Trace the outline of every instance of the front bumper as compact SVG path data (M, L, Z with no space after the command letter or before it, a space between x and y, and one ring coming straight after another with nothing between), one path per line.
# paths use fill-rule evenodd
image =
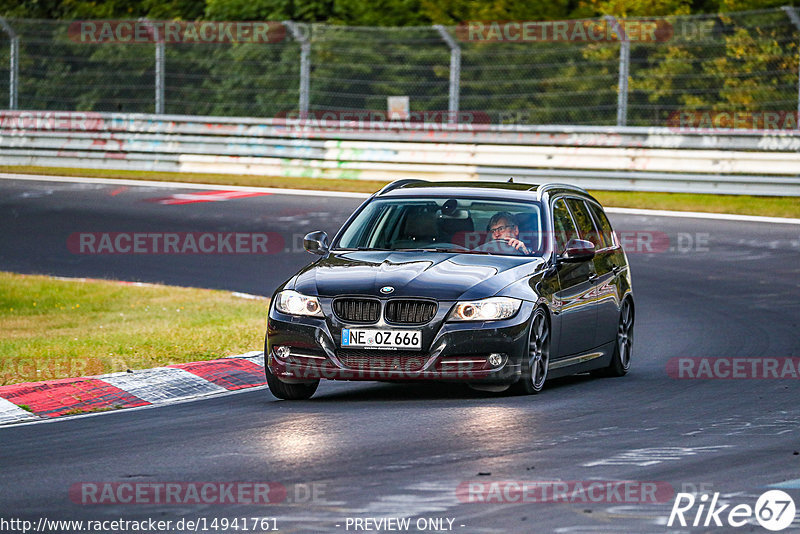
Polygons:
M287 382L300 382L319 379L390 381L430 380L488 384L509 384L517 381L521 373L521 360L527 349L529 321L533 311L533 303L524 302L515 316L506 320L475 322L445 322L453 303L440 303L439 312L431 322L421 327L401 327L422 329L422 351L360 349L343 349L340 342L342 328L357 328L366 326L341 323L330 311L329 306L322 302L326 317L301 317L282 314L271 307L267 324L267 338L265 350L266 364L273 375ZM500 355L500 363L493 365L488 357L493 354Z

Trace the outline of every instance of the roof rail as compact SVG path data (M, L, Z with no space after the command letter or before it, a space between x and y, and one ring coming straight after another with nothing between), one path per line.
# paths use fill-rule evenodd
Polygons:
M383 187L381 190L376 193L376 197L377 196L412 183L426 183L426 180L416 179L400 179L392 182Z
M540 185L536 190L537 194L539 198L548 190L553 189L565 189L583 193L588 195L589 193L585 189L578 186L572 184L560 183L548 183Z

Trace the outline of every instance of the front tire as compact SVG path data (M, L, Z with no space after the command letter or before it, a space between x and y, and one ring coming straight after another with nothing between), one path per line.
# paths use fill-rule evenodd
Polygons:
M549 366L550 348L550 324L545 308L538 308L534 313L529 334L529 340L526 352L523 356L522 365L522 371L520 379L513 387L514 393L527 395L539 393L543 389L547 376Z
M281 380L271 373L268 366L265 365L265 370L266 380L270 391L275 397L285 400L304 400L308 399L314 394L317 389L319 384L319 379L312 382L292 383L288 383Z
M270 391L275 397L285 400L305 400L310 398L315 392L319 384L319 379L311 382L288 383L281 380L272 373L269 368L269 347L265 339L264 362L264 367L267 384Z

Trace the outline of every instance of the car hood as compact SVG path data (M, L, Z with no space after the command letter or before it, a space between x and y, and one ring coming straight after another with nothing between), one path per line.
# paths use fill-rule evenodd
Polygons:
M294 289L304 294L331 297L342 295L365 295L391 297L426 297L441 300L475 299L492 296L505 287L524 277L534 273L543 262L541 258L432 252L390 251L358 251L331 254L300 271L294 281ZM384 287L394 288L391 293L385 294L380 291Z

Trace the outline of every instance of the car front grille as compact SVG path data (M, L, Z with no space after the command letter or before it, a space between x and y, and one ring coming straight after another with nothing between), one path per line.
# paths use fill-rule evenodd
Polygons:
M428 358L428 354L419 351L357 350L348 349L336 351L337 357L344 366L356 370L379 371L419 371L424 365Z
M380 303L378 300L358 298L340 298L333 301L333 311L339 320L356 323L373 323L378 321L380 310Z
M420 300L392 300L387 303L384 314L386 321L391 323L400 324L423 324L429 322L434 316L437 310L437 305L435 302Z

